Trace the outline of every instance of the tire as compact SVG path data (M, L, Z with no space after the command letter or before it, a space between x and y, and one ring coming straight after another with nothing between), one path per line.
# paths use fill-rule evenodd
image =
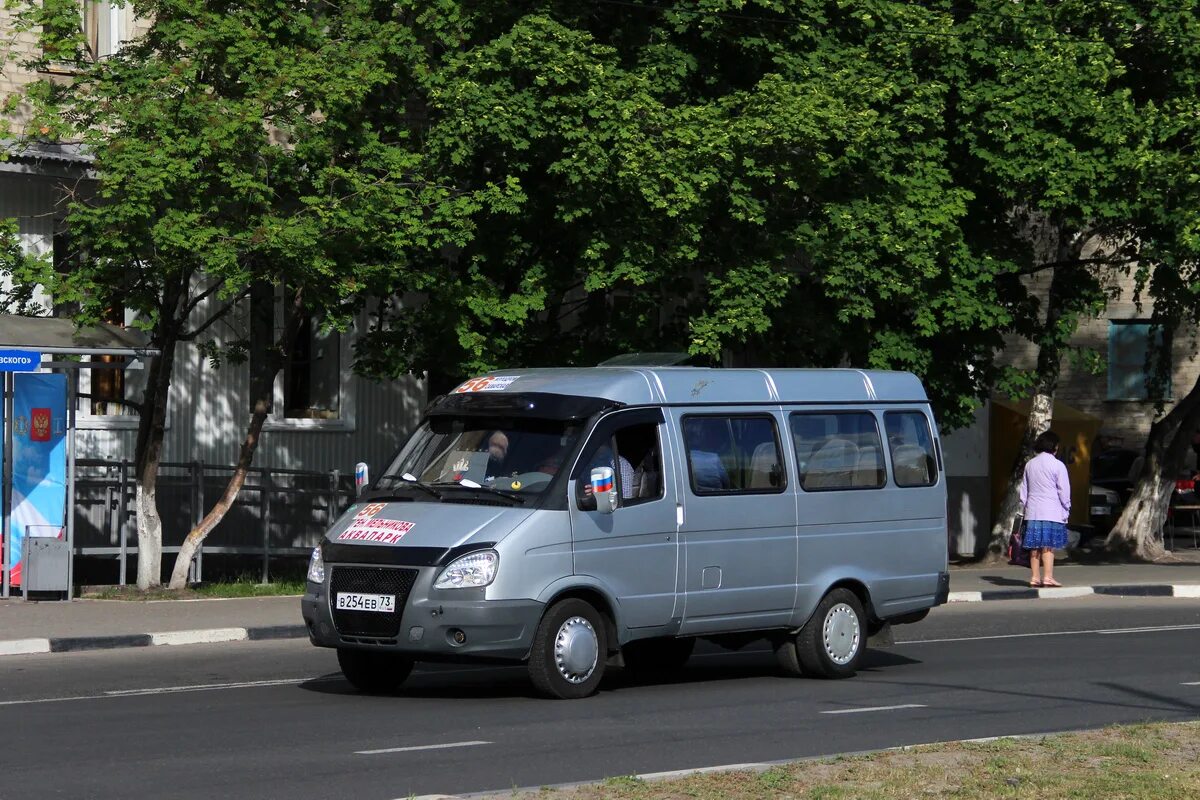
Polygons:
M631 672L646 675L664 675L681 670L691 656L695 646L695 638L656 638L631 642L622 648L622 652L625 668Z
M553 699L579 699L593 694L597 689L604 674L607 657L607 636L603 618L593 606L581 599L567 598L551 606L543 617L534 636L528 666L531 681L540 694Z
M848 678L855 674L866 648L867 626L861 602L855 594L847 589L838 588L831 591L822 599L813 615L795 638L795 648L800 667L806 675L825 678Z
M339 666L345 678L359 691L367 693L387 693L396 691L410 675L414 665L413 659L393 653L339 648L337 652Z

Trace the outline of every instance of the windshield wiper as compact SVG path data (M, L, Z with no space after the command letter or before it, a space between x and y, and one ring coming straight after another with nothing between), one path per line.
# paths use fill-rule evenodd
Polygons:
M421 489L440 501L443 497L442 493L429 484L423 482L410 475L408 472L403 475L386 475L380 480L398 481Z
M521 504L525 504L525 498L517 494L492 487L479 484L473 481L469 482L439 482L438 485L452 486L471 490L487 492Z

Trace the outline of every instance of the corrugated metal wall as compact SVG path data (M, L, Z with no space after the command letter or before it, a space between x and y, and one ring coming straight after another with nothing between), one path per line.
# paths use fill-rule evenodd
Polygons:
M340 420L292 420L269 422L260 440L254 464L276 468L353 473L356 461L366 461L376 475L416 422L425 401L424 383L414 378L379 383L351 374L348 368L343 371ZM183 344L177 353L162 461L234 464L249 420L248 364L211 366L194 344ZM121 459L133 457L136 418L87 419L87 399L81 399L77 441L79 458ZM127 371L127 397L138 397L145 372ZM128 425L128 429L112 430L113 425ZM205 306L221 301L209 299ZM348 367L349 357L341 361Z
M352 331L346 335L338 358L343 376L339 420L281 420L267 423L255 459L256 466L324 472L335 469L352 476L356 461L366 461L376 475L415 424L426 399L424 383L412 377L390 382L374 382L350 374ZM182 344L177 354L162 461L228 465L235 462L249 416L248 364L211 367L194 344ZM61 196L54 179L8 173L0 175L0 217L17 218L23 243L30 252L46 253L52 250L55 219L62 215L56 205ZM78 404L77 456L82 459L132 460L136 431L136 417L90 417L91 402L84 397ZM246 307L236 309L228 325L216 324L208 333L226 340L246 335ZM126 371L126 398L139 399L146 371ZM197 308L192 319L198 323L225 301L214 296ZM88 392L91 376L86 370L81 373L81 392Z

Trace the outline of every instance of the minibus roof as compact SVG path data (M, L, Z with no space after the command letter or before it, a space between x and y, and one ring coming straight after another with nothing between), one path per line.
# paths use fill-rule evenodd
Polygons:
M516 369L496 371L464 382L453 393L506 394L540 393L603 398L625 405L667 404L671 405L759 403L927 403L927 395L918 378L911 373L846 369L719 369L690 367L613 367Z

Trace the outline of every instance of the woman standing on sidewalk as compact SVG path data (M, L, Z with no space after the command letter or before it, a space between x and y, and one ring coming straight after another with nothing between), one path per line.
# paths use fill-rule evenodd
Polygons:
M1060 442L1058 435L1048 430L1038 436L1034 444L1035 455L1025 466L1020 492L1026 523L1022 546L1030 551L1031 587L1055 587L1062 585L1053 578L1053 550L1065 547L1067 543L1066 523L1071 505L1069 478L1066 467L1056 456Z

